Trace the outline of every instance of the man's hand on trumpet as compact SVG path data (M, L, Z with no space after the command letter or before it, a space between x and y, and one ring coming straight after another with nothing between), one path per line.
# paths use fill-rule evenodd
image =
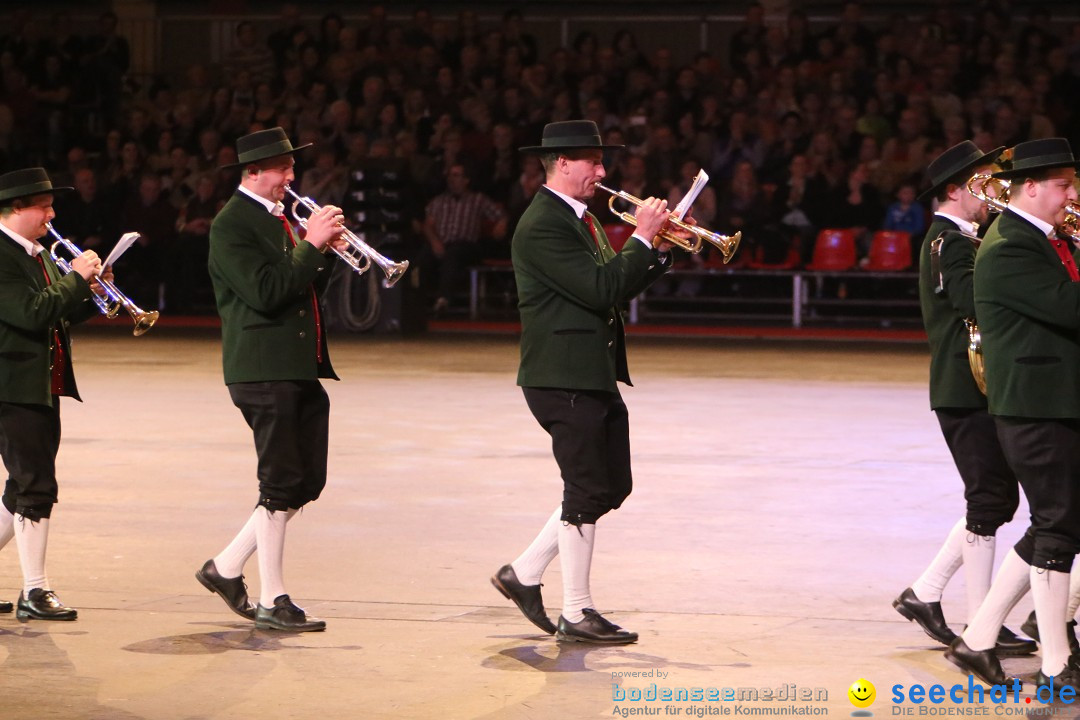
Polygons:
M93 292L100 296L106 296L107 292L99 281L99 278L106 282L114 284L114 274L112 266L107 266L102 271L100 275L94 275L89 282L90 287Z
M98 255L92 250L87 250L71 259L70 263L72 270L81 276L89 283L93 284L95 276L101 272L102 262Z
M670 215L667 209L668 204L666 200L653 197L649 197L642 201L642 205L636 206L635 217L637 228L635 234L647 239L655 248L660 249L661 245L667 244L657 235L665 224Z
M666 235L673 235L685 240L693 242L694 237L693 233L678 226L670 222L665 221L665 225L660 230ZM656 247L659 252L668 252L673 248L677 246L673 243L662 240ZM690 226L696 226L698 222L692 217L692 209L682 218L682 222ZM672 219L673 215L669 213L666 220Z
M344 228L343 211L336 206L326 205L317 212L310 215L307 220L307 229L304 239L323 252L327 245L338 247L334 243L338 241L345 243L339 237Z

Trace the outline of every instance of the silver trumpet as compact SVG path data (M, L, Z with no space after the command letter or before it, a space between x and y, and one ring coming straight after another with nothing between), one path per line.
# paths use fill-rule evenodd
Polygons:
M357 234L345 227L339 235L346 240L348 248L342 250L332 247L333 252L350 265L355 272L362 274L370 269L373 262L384 272L383 287L392 287L404 274L410 265L408 261L396 262L380 254ZM298 224L306 230L309 217L323 209L313 199L299 195L286 184L285 191L295 199L290 209ZM301 216L297 209L301 206L307 209L309 216Z
M137 336L143 335L152 327L159 317L159 311L146 312L140 308L117 288L115 284L98 275L97 282L107 292L104 297L96 293L92 293L92 298L102 314L111 319L117 316L121 308L127 311L135 323L133 334ZM61 246L74 258L82 255L82 251L71 241L63 237L52 227L51 223L46 223L46 228L55 241L50 248L50 255L61 271L65 274L72 273L71 263L57 252Z

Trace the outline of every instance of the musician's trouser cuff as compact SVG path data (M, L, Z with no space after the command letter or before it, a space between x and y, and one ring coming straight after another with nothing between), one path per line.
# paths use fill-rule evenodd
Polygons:
M627 409L619 393L613 392L524 387L523 392L527 403L536 420L551 436L553 453L563 478L562 521L576 525L593 524L606 513L618 508L631 493L632 483Z
M983 408L936 408L935 412L944 436L964 485L967 530L983 537L995 535L998 528L1012 520L1019 503L1019 484L1004 455L997 433L997 426L992 416Z

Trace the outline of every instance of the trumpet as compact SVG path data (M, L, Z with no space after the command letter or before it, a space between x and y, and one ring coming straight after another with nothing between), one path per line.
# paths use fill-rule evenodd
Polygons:
M133 336L143 335L152 327L159 317L159 311L145 312L119 290L113 282L107 280L99 274L96 279L98 283L105 291L105 297L93 292L92 298L102 314L111 319L116 317L121 308L128 312L135 324ZM59 254L58 248L64 248L74 258L82 255L82 250L72 242L59 234L50 223L46 223L47 232L54 237L55 241L50 248L50 255L61 271L66 275L73 271L70 262Z
M1008 201L1011 185L1009 180L1001 178L995 178L989 173L976 173L968 180L967 187L970 194L986 203L991 209L997 212L1003 212L1008 206ZM995 193L992 197L987 191L987 187L995 189ZM982 190L975 190L975 184L982 182Z
M685 222L672 214L666 222L692 235L692 239L686 239L669 230L661 230L660 237L690 253L700 253L706 241L720 250L725 264L731 260L737 250L741 237L741 230L730 236L713 232L699 226ZM608 205L611 212L628 224L637 225L636 218L631 213L616 211L613 204L616 199L621 199L639 207L645 204L642 200L624 191L611 189L597 182L596 187L611 194Z
M410 265L408 261L396 262L380 254L357 234L347 228L343 228L339 236L346 240L347 249L330 248L358 274L362 274L370 269L373 262L384 272L383 287L392 287L404 274ZM323 209L313 199L299 195L286 184L285 191L294 198L291 211L298 224L306 230L309 216ZM308 216L301 216L297 210L301 206L308 210Z
M1080 206L1073 202L1071 202L1064 207L1066 216L1062 224L1057 227L1058 231L1068 236L1075 242L1080 243Z

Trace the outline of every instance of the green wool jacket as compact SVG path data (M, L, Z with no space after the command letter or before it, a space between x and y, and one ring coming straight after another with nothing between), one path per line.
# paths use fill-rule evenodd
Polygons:
M968 358L968 332L964 323L964 318L976 318L973 289L974 268L977 245L975 239L965 236L950 219L935 215L921 246L919 268L919 292L921 312L930 347L930 380L929 391L931 408L987 408L987 401L974 380ZM935 273L931 256L931 246L939 236L943 236L937 270L941 276ZM936 292L940 282L943 288L942 292Z
M38 261L27 254L24 248L0 230L0 401L52 406L51 370L54 347L54 329L58 329L62 349L66 359L65 388L72 397L81 401L75 381L68 328L72 324L84 321L96 312L89 284L75 272L62 276L47 251L41 254L53 284L47 284Z
M1080 283L1072 282L1060 258L1043 233L1028 221L1007 210L990 227L976 256L974 286L975 306L982 339L986 371L989 411L995 415L1041 419L1080 419Z
M599 222L592 217L601 248L597 248L587 227L565 201L543 187L535 196L519 222L512 240L512 258L518 293L522 328L521 355L517 384L524 387L542 387L616 392L618 380L631 385L627 366L623 322L617 305L639 294L666 271L671 261L662 262L657 252L636 239L629 239L619 254L614 253Z
M318 340L313 309L312 288L321 293L329 274L327 258L309 243L302 241L293 247L280 220L251 198L237 191L215 218L210 229L208 267L222 324L223 367L225 383L337 378L330 363L324 328ZM316 361L320 340L323 361Z

